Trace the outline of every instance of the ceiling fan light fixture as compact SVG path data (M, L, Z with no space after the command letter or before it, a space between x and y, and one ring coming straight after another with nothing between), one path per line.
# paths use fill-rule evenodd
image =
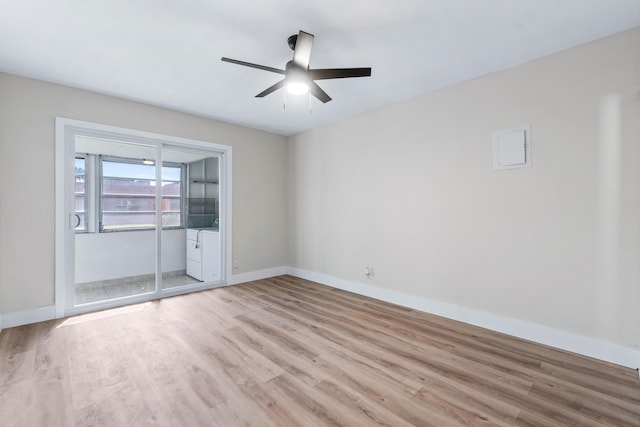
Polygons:
M286 84L287 91L289 94L296 95L303 95L309 92L309 86L306 82L300 81L291 81Z
M290 62L287 65L286 74L286 80L285 85L288 93L295 95L303 95L309 92L309 79L305 70L298 67Z

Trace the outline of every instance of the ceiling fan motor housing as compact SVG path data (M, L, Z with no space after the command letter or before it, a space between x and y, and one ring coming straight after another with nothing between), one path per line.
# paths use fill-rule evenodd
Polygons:
M310 83L310 79L307 73L307 69L304 69L290 60L286 65L286 72L285 79L287 84L296 82L301 83L308 85Z
M295 51L296 44L298 36L299 35L296 34L289 36L287 40L288 45L290 48L290 49Z
M306 71L307 70L303 68L296 64L292 61L288 61L286 64L285 69L286 74L288 75L293 72L294 73L298 70Z

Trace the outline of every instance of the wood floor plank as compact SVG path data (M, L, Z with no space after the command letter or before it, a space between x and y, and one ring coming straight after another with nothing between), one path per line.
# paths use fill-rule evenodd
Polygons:
M426 401L439 401L444 410L462 413L466 424L475 425L512 425L519 412L518 407L486 394L478 393L473 389L460 384L454 384L444 380L427 378L424 386L415 394L415 398Z
M314 387L315 389L336 401L340 402L346 407L345 411L358 414L357 420L358 424L362 425L398 427L409 426L413 425L400 416L395 414L374 400L363 398L363 396L349 388L330 380L324 380Z
M43 425L66 426L196 426L326 426L492 425L501 426L640 426L640 382L637 371L513 337L288 276L281 276L102 312L3 330L0 334L0 423L3 427Z
M70 388L67 380L44 380L31 379L15 383L10 386L0 386L0 418L2 425L31 426L68 426L74 424L72 406L70 400Z
M236 328L229 331L231 336L236 340L241 342L263 355L286 372L295 377L299 380L309 385L314 385L321 381L324 377L323 373L315 369L314 361L309 361L299 355L294 353L290 353L278 343L274 343L264 336L250 328Z

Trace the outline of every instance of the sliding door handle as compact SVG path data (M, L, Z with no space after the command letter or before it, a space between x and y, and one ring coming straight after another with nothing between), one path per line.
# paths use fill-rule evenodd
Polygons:
M81 218L80 215L76 214L72 214L70 215L69 216L69 227L70 229L74 229L78 227L79 226L81 222Z

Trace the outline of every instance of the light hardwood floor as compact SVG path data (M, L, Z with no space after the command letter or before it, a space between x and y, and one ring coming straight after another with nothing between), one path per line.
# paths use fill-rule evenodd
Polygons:
M283 276L71 318L8 329L0 333L0 424L4 426L136 426L141 425L300 426L331 425L362 426L534 425L539 426L640 426L640 382L636 371L287 276Z

